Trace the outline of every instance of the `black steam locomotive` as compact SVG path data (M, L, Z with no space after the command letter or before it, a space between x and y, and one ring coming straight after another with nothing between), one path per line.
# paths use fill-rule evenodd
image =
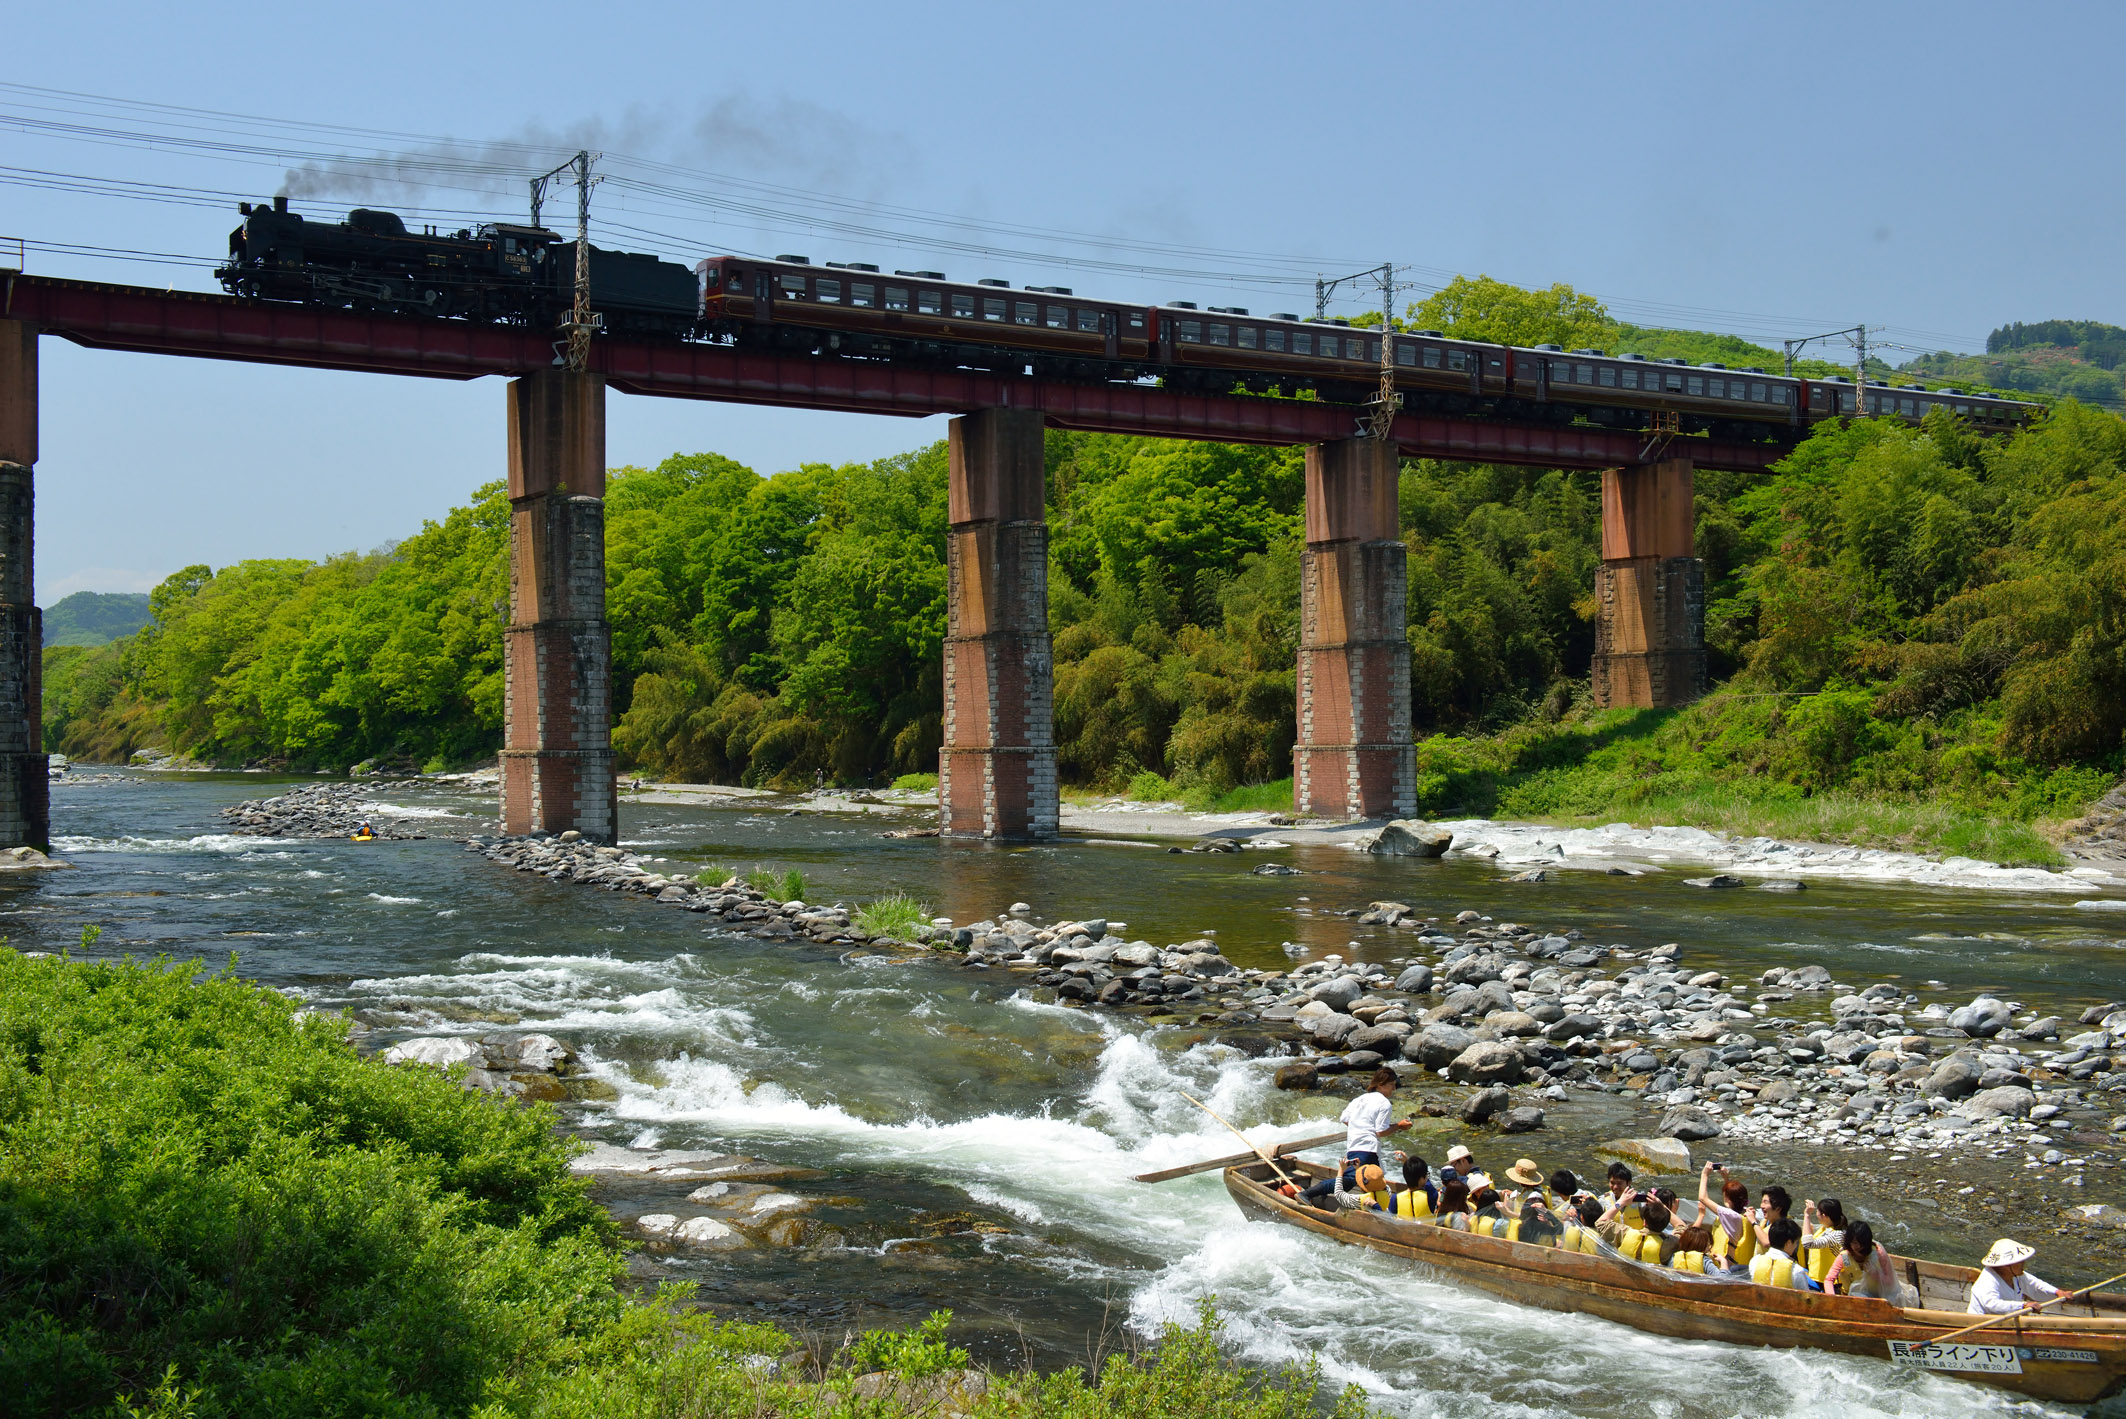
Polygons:
M575 277L575 244L542 227L495 223L445 234L410 230L395 213L356 208L338 225L307 221L278 196L272 203L239 207L246 220L230 235L230 260L214 273L228 292L237 295L392 314L457 317L551 329L572 307ZM608 330L674 336L690 332L701 318L697 278L687 267L648 256L593 247L589 251L590 302Z

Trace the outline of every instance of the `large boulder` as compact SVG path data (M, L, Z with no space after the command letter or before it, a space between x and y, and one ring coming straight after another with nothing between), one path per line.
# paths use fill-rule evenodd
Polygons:
M485 1050L474 1041L448 1037L422 1037L401 1042L384 1051L382 1057L386 1063L414 1063L443 1068L462 1064L477 1068L484 1067L486 1060Z
M1404 1041L1402 1048L1403 1057L1430 1070L1448 1067L1465 1050L1476 1042L1471 1031L1450 1024L1440 1023L1428 1026L1424 1030Z
M1510 1109L1498 1117L1496 1125L1500 1133L1511 1134L1534 1131L1543 1127L1546 1119L1545 1110L1532 1105L1522 1105Z
M1315 1020L1310 1027L1310 1035L1316 1044L1328 1048L1344 1048L1352 1038L1364 1027L1354 1016L1338 1013L1331 1013Z
M1665 1112L1657 1124L1656 1131L1663 1136L1685 1141L1700 1141L1719 1137L1722 1131L1719 1122L1703 1109L1683 1105L1672 1108Z
M1642 1166L1657 1174L1688 1174L1691 1162L1690 1149L1676 1137L1658 1137L1613 1140L1600 1144L1595 1150L1598 1154L1617 1157Z
M2005 1002L1990 996L1979 996L1970 1004L1951 1012L1947 1022L1949 1026L1977 1038L1990 1038L1999 1034L2012 1023L2012 1012Z
M1961 1109L1968 1116L1976 1118L2005 1117L2023 1118L2029 1115L2035 1103L2034 1091L2013 1085L1985 1089L1975 1093L1963 1102Z
M1941 1062L1920 1084L1921 1092L1930 1096L1951 1099L1967 1098L1977 1091L1982 1070L1976 1062L1964 1055L1953 1055Z
M1358 838L1355 844L1360 851L1376 855L1433 858L1443 855L1452 844L1453 836L1451 831L1413 820L1396 820Z
M1561 1043L1581 1038L1600 1036L1603 1022L1597 1017L1582 1013L1572 1013L1544 1027L1541 1032L1544 1038L1553 1042Z
M1481 1085L1520 1083L1525 1074L1525 1060L1520 1050L1505 1042L1479 1042L1472 1044L1448 1063L1448 1077L1452 1082Z
M1515 1011L1516 1007L1512 988L1502 980L1490 980L1477 987L1474 993L1475 1002L1471 1011L1480 1018L1497 1011Z
M1408 1024L1392 1023L1364 1027L1349 1035L1345 1042L1345 1048L1355 1051L1377 1051L1385 1055L1393 1055L1400 1052L1404 1039L1411 1033Z
M1421 963L1409 966L1397 977L1393 987L1398 991L1412 993L1421 993L1431 990L1433 982L1433 972L1430 966Z
M1463 1122L1472 1125L1480 1125L1511 1106L1511 1094L1504 1086L1492 1086L1478 1090L1464 1103L1460 1116Z
M1344 1012L1364 994L1364 988L1360 981L1350 976L1342 976L1325 981L1308 991L1311 1000L1328 1005L1333 1011Z
M1464 957L1444 967L1442 978L1447 984L1466 984L1475 985L1499 979L1504 975L1505 959L1496 952L1482 951Z
M1493 1011L1485 1017L1484 1024L1508 1037L1536 1035L1541 1025L1532 1015L1516 1010Z

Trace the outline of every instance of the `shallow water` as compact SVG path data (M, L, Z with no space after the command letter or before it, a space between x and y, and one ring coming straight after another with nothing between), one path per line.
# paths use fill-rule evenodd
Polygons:
M617 1143L721 1148L828 1170L796 1190L827 1198L840 1247L645 1261L644 1271L699 1281L711 1306L832 1332L954 1308L964 1337L988 1359L1073 1363L1217 1294L1238 1348L1264 1362L1320 1354L1331 1383L1361 1382L1395 1413L1414 1415L1953 1415L2041 1411L1963 1384L1866 1361L1677 1344L1590 1319L1529 1311L1409 1274L1386 1259L1238 1217L1215 1174L1145 1188L1130 1174L1231 1151L1231 1140L1179 1097L1183 1089L1265 1136L1317 1131L1341 1100L1276 1092L1271 1061L1246 1059L1189 1031L1008 998L1019 977L724 936L688 913L508 871L443 840L365 845L241 839L215 833L220 805L273 790L255 774L54 785L55 833L76 870L0 887L1 928L16 946L54 949L101 925L96 951L239 957L240 971L373 1022L377 1038L535 1027L571 1040L617 1099L567 1116L585 1135ZM623 807L629 845L701 867L801 867L811 901L854 901L906 889L963 922L1027 901L1041 919L1102 914L1157 944L1213 932L1235 962L1284 966L1283 942L1384 960L1408 949L1409 938L1320 913L1390 897L1445 916L1464 908L1640 947L1678 940L1688 961L1734 971L1821 961L1841 980L1941 981L1956 1004L1981 988L2054 1010L2117 993L2126 944L2058 898L1823 883L1799 895L1686 889L1682 870L1639 879L1566 872L1543 884L1512 884L1484 863L1375 861L1328 847L1200 856L1131 845L1012 848L879 837L888 822L790 815L776 803L738 808ZM1901 1176L1878 1155L1765 1156L1744 1147L1736 1160L1812 1196L1832 1187L1873 1215L1895 1215ZM1601 1095L1555 1107L1546 1133L1484 1146L1599 1172L1587 1145L1629 1125L1627 1104ZM472 830L493 813L491 796L467 790L389 787L378 801L432 811L437 832ZM1925 1214L1893 1222L1892 1242L1955 1255L1984 1229ZM920 1218L958 1211L990 1220L999 1231L932 1238ZM608 1191L623 1216L675 1200L632 1185ZM1421 1127L1415 1149L1435 1158L1455 1134L1444 1119ZM1266 858L1300 867L1298 878L1249 875Z

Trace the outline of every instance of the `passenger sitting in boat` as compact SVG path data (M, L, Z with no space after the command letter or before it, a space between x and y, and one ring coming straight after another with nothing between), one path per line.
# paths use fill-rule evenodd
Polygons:
M1564 1227L1558 1244L1561 1249L1577 1251L1592 1255L1600 1252L1597 1226L1602 1214L1600 1205L1591 1197L1581 1197L1567 1211Z
M1770 1248L1769 1228L1776 1220L1789 1220L1791 1212L1791 1196L1783 1186L1773 1185L1766 1188L1760 1193L1759 1206L1750 1215L1755 1226L1760 1251Z
M1747 1187L1727 1174L1725 1167L1708 1162L1701 1174L1698 1218L1709 1225L1714 1232L1712 1254L1707 1263L1707 1274L1744 1271L1759 1249L1754 1225L1745 1214L1748 1206ZM1717 1166L1721 1174L1723 1203L1715 1203L1710 1196L1710 1179Z
M1429 1165L1421 1158L1413 1156L1406 1160L1403 1171L1405 1187L1394 1196L1393 1213L1398 1216L1415 1219L1426 1219L1435 1215L1438 1209L1439 1189L1429 1176Z
M1647 1198L1642 1209L1644 1227L1626 1230L1616 1245L1618 1251L1627 1258L1651 1265L1666 1265L1677 1249L1677 1239L1669 1230L1672 1220L1670 1209L1657 1199Z
M2035 1248L2004 1237L1996 1241L1984 1259L1981 1270L1968 1293L1967 1312L1976 1315L2008 1314L2021 1310L2034 1310L2044 1303L2061 1298L2072 1300L2075 1293L2062 1291L2023 1270L2027 1261L2035 1255Z
M1472 1223L1467 1183L1452 1175L1451 1169L1448 1180L1441 1185L1436 1206L1437 1224L1459 1230L1470 1230Z
M1383 1065L1375 1070L1367 1090L1345 1107L1339 1119L1347 1128L1346 1152L1340 1176L1319 1180L1304 1191L1303 1199L1319 1208L1333 1193L1353 1190L1357 1169L1368 1164L1380 1167L1380 1137L1410 1128L1411 1120L1393 1121L1392 1097L1400 1083L1400 1075Z
M1471 1229L1481 1235L1512 1238L1515 1216L1507 1210L1503 1196L1495 1187L1487 1186L1472 1194L1471 1205L1474 1210Z
M1920 1304L1916 1288L1897 1279L1891 1255L1873 1237L1871 1225L1864 1220L1854 1220L1845 1228L1843 1249L1833 1264L1824 1284L1827 1290L1838 1290L1850 1295L1883 1299L1902 1308Z
M1754 1283L1778 1288L1802 1290L1821 1290L1810 1278L1805 1265L1800 1262L1797 1254L1801 1238L1800 1226L1782 1215L1765 1228L1767 1247L1752 1258L1749 1275Z
M1450 1147L1447 1156L1448 1171L1446 1177L1464 1182L1473 1191L1488 1183L1489 1179L1480 1172L1469 1149L1463 1145L1457 1144Z
M1826 1282L1832 1267L1843 1248L1844 1232L1847 1222L1840 1199L1827 1198L1820 1201L1805 1200L1802 1224L1803 1232L1801 1255L1812 1279L1821 1285Z
M1335 1198L1339 1207L1354 1210L1386 1211L1386 1179L1384 1171L1375 1164L1363 1164L1355 1170L1352 1189L1338 1191Z
M1550 1208L1539 1195L1529 1194L1521 1199L1516 1240L1540 1246L1558 1246L1567 1226L1557 1212Z
M1533 1200L1540 1201L1543 1178L1535 1161L1525 1157L1517 1160L1515 1164L1504 1172L1505 1178L1516 1185L1518 1191L1507 1191L1507 1200L1515 1216L1519 1215L1525 1202Z
M1631 1187L1634 1175L1628 1167L1619 1161L1610 1165L1607 1172L1607 1197L1598 1228L1603 1240L1614 1246L1618 1244L1625 1232L1644 1229L1643 1194Z
M1676 1248L1669 1258L1669 1264L1673 1269L1703 1275L1706 1271L1706 1258L1713 1245L1712 1231L1705 1225L1698 1223L1682 1227L1676 1235Z
M1577 1174L1562 1168L1552 1173L1549 1179L1545 1200L1554 1209L1564 1209L1583 1193Z

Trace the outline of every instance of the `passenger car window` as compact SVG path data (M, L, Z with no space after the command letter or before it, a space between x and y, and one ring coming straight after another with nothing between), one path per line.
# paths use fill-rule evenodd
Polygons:
M1038 325L1040 321L1038 302L1015 302L1014 323L1022 325Z
M1751 382L1749 399L1756 402L1765 402L1767 398L1767 386L1761 383Z
M1187 343L1202 343L1201 323L1196 321L1179 321L1177 325L1177 338L1181 341Z
M1318 352L1321 356L1331 358L1338 357L1339 353L1338 338L1331 335L1324 334L1319 337L1319 345Z
M974 298L970 295L961 293L953 293L951 297L951 312L955 317L972 318L975 314Z
M1077 329L1084 332L1096 333L1100 331L1099 311L1085 307L1077 310Z
M1230 331L1228 325L1213 323L1208 326L1208 343L1222 346L1230 344Z
M1617 383L1617 370L1613 367L1606 366L1598 368L1598 383L1604 387L1615 387Z
M837 279L815 278L814 286L817 300L822 303L839 303L841 299L841 282Z
M987 321L1002 322L1006 317L1006 301L1000 298L984 298L982 302L982 318Z
M1427 368L1439 368L1441 363L1441 351L1439 347L1425 346L1423 350L1423 365Z
M852 283L850 290L850 305L868 308L874 306L876 289L873 285L866 283Z
M905 311L909 309L909 293L907 289L888 286L884 291L884 308L893 311Z
M1450 370L1463 371L1469 368L1467 351L1459 349L1452 349L1447 352L1447 363Z
M1402 366L1414 366L1416 362L1416 347L1398 342L1395 353L1395 362Z
M1311 332L1292 332L1292 352L1296 354L1304 354L1311 355L1313 351L1313 337Z
M800 274L782 273L779 278L785 297L793 299L804 299L806 292L806 277Z
M1047 306L1045 322L1048 328L1061 329L1068 329L1070 322L1070 312L1068 308L1059 306Z
M1264 331L1265 348L1275 351L1284 351L1286 342L1286 331L1275 329Z
M1258 331L1256 327L1239 327L1236 332L1236 338L1238 347L1252 349L1257 347Z

